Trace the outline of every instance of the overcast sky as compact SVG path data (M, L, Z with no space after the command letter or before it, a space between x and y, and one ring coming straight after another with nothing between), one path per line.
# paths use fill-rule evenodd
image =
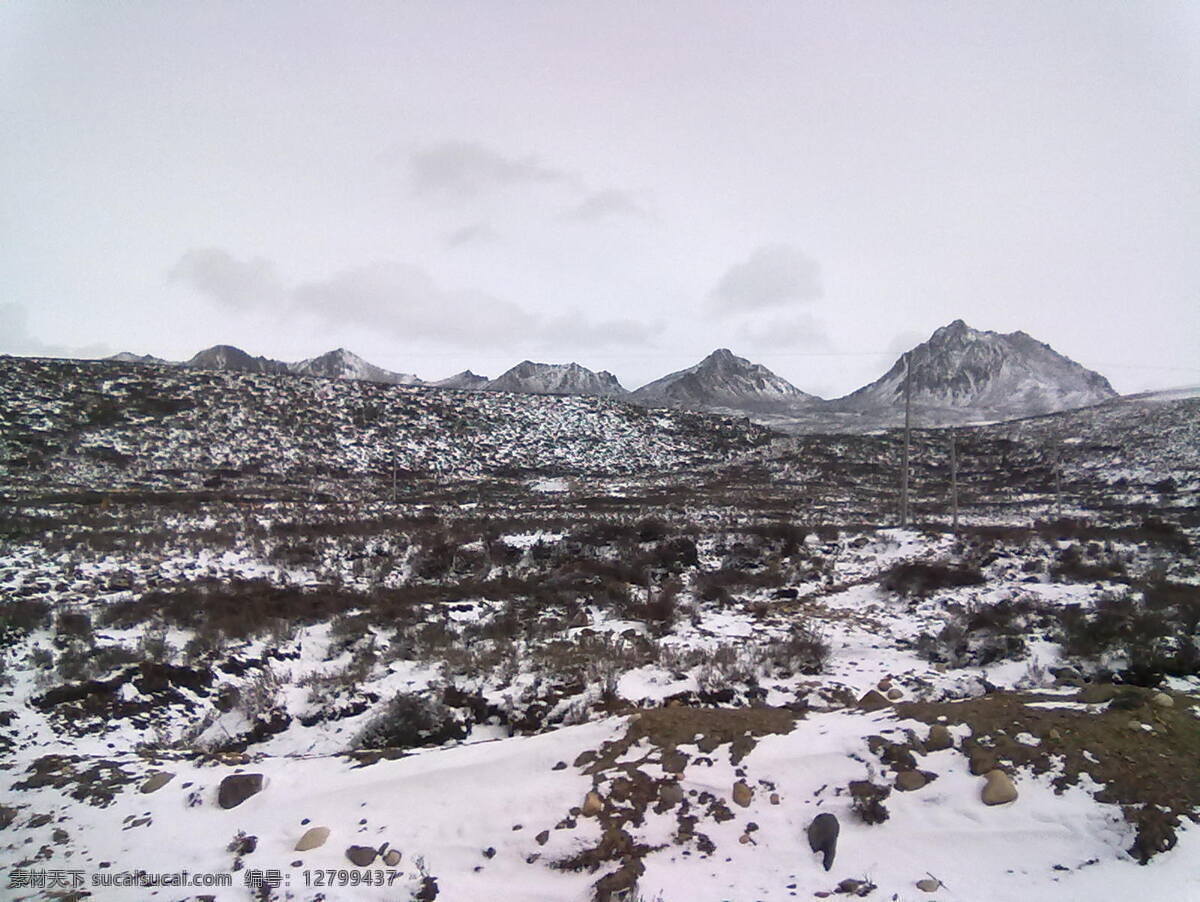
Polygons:
M725 345L823 397L843 394L883 373L897 353L957 317L980 329L1023 330L1108 377L1119 391L1200 383L1200 3L1183 2L614 2L72 2L10 0L0 5L0 352L92 356L127 350L180 359L216 342L291 361L344 345L379 365L436 379L468 367L492 377L524 357L611 370L631 389Z

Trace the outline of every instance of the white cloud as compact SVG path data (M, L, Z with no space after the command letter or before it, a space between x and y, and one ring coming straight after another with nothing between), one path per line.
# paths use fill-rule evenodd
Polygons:
M822 324L809 314L801 314L790 317L776 317L766 320L757 320L743 325L740 331L742 339L761 349L775 350L812 351L828 350L831 346L830 340Z
M573 178L563 171L546 166L533 156L519 157L507 156L476 142L453 141L415 152L409 158L412 191L419 195L440 195L471 197L505 187L570 182Z
M786 304L810 302L823 295L819 265L796 246L778 244L759 247L746 260L729 267L709 296L714 312L724 314L778 307Z
M593 320L575 309L551 316L533 313L515 303L480 290L444 288L420 267L392 262L371 264L344 270L331 276L286 288L276 279L274 265L264 260L241 261L221 249L187 252L171 271L171 278L182 281L220 305L267 311L283 320L300 315L311 317L326 327L360 327L389 334L395 338L465 348L559 347L588 348L649 344L662 330L662 324L648 325L631 319ZM274 290L257 290L266 285Z
M649 219L650 215L631 193L616 189L609 189L591 193L578 204L564 214L564 218L575 222L590 223L610 219Z
M244 310L276 304L284 297L284 289L272 263L261 258L238 260L223 249L209 247L188 250L168 272L168 279L189 285L223 306L233 309Z

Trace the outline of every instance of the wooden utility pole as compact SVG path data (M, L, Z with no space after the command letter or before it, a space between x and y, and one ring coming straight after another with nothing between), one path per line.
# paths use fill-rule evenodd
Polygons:
M1054 474L1055 508L1055 518L1060 520L1062 515L1061 500L1061 488L1062 450L1061 446L1056 443L1053 447L1052 454L1052 462Z
M952 428L949 433L950 439L950 462L952 529L953 534L957 535L958 523L957 457L956 448L956 437L955 432Z
M909 468L910 446L911 410L911 383L910 378L911 368L910 351L904 355L905 367L904 387L905 401L904 436L902 461L900 526L905 528L908 524L909 512Z

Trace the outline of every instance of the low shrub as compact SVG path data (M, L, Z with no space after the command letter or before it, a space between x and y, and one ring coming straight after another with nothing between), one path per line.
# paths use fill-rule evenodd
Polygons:
M904 596L924 596L942 589L981 585L986 581L983 575L976 567L931 561L906 561L894 565L881 576L881 585L886 589Z
M466 737L469 727L461 711L451 708L440 701L413 693L400 692L387 701L379 712L369 720L353 741L356 748L409 748L461 740Z

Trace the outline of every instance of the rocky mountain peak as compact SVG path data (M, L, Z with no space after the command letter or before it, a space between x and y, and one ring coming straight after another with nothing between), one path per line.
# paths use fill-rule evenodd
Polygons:
M902 355L881 378L832 404L843 409L866 411L892 409L903 403L906 377L911 387L913 404L929 408L977 411L980 418L998 418L1038 414L1090 405L1116 395L1104 376L1085 368L1020 331L1008 334L973 329L960 319L936 330L929 339Z

